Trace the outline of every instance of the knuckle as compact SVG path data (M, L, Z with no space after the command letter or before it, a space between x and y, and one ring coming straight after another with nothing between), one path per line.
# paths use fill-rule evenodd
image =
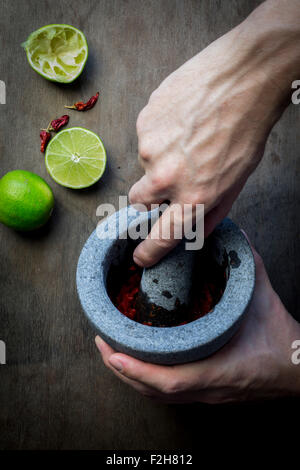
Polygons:
M205 200L203 193L200 191L193 191L184 198L185 202L192 205L194 207L198 204L204 203L204 198Z
M174 169L170 168L164 164L162 164L158 171L155 167L151 175L151 183L154 190L163 190L171 188L175 185L178 179L178 176Z
M192 189L192 191L188 190L187 192L185 189L184 198L183 196L184 201L194 206L196 206L196 204L206 204L210 196L209 195L209 189L207 189L201 186L202 187L197 187Z
M184 202L190 204L194 207L198 204L203 204L206 206L211 207L216 204L217 199L217 195L215 191L210 188L200 188L190 192L184 196Z
M132 186L128 194L129 200L130 203L134 203L134 202L138 201L138 195L139 191L138 190L135 186L136 185Z
M153 147L151 144L150 140L146 140L144 139L140 141L138 147L139 157L140 155L141 160L145 161L149 161L150 160L153 153Z
M169 182L165 175L161 173L156 173L152 175L151 180L151 185L154 191L159 191L168 187L169 183Z
M135 185L130 189L128 196L130 204L140 204L141 206L146 203L148 198L151 197L151 194L147 192L143 188L141 183L139 183ZM142 210L147 210L144 206L142 209L142 207L137 210L144 211Z

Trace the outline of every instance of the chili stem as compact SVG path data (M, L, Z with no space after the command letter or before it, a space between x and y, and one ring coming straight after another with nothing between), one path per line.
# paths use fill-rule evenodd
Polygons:
M48 129L41 129L41 131L44 131L49 132L54 131L54 130L51 125L52 121L53 120L51 120L47 128Z

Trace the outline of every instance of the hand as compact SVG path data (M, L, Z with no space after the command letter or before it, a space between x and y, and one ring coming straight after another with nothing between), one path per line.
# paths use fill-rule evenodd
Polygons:
M141 266L149 266L154 264L180 241L173 236L173 225L182 224L182 209L184 204L192 204L194 209L198 203L205 204L205 235L209 234L227 214L249 176L261 159L269 132L285 107L294 73L299 70L299 52L295 46L299 39L299 9L296 1L282 3L274 0L262 5L243 23L213 43L174 72L152 94L148 103L138 116L137 127L140 161L145 170L145 175L130 189L129 198L132 204L141 203L148 206L168 200L171 204L153 228L148 238L138 245L134 253L134 261ZM164 237L162 232L169 233L169 215L174 210L170 237Z
M106 366L113 371L115 375L144 395L169 403L183 403L199 401L209 403L221 403L287 395L300 395L300 365L294 365L291 360L292 351L291 346L294 340L300 339L300 326L290 315L286 310L271 285L263 264L262 259L252 247L256 265L256 284L253 299L249 310L241 328L231 341L215 354L204 360L175 366L164 366L146 363L121 353L117 353L98 336L95 341Z

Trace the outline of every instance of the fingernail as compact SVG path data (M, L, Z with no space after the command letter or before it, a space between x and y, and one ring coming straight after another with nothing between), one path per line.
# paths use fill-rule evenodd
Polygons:
M101 336L96 336L95 338L95 342L97 347L102 354L102 350L103 340L99 337Z
M119 358L116 357L115 358L113 354L109 359L109 362L117 371L122 373L123 369L123 365Z
M135 263L136 264L141 267L145 267L144 266L142 262L135 254L133 257L133 259Z

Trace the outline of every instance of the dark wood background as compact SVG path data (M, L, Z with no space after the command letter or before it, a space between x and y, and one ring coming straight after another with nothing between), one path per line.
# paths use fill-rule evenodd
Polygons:
M26 169L43 176L53 189L56 201L55 211L50 223L38 233L24 235L0 226L1 267L0 272L1 303L0 338L7 344L7 365L0 366L0 448L5 449L167 449L197 447L211 437L224 439L229 421L238 431L258 421L274 424L280 414L283 419L288 418L290 404L273 402L238 406L206 406L201 404L173 406L157 404L142 397L115 378L103 365L94 344L94 333L84 317L76 294L75 273L78 256L85 241L97 224L96 207L103 202L116 204L120 194L126 195L130 187L142 173L137 162L136 117L151 93L167 75L216 38L240 22L260 2L249 0L229 1L211 0L0 0L0 78L7 84L7 105L0 105L0 144L1 176L11 169ZM299 107L291 105L271 134L263 162L251 177L232 210L231 217L246 230L264 259L273 284L290 312L299 317L299 218L299 159L297 143L299 136ZM73 191L59 186L48 176L39 147L39 128L47 125L50 119L63 113L63 105L94 94L99 88L101 92L100 104L87 114L71 114L71 125L83 125L98 133L102 138L108 151L108 167L102 180L89 190ZM69 23L83 30L89 43L90 55L83 75L72 85L66 86L49 83L32 71L20 45L34 29L50 23Z

